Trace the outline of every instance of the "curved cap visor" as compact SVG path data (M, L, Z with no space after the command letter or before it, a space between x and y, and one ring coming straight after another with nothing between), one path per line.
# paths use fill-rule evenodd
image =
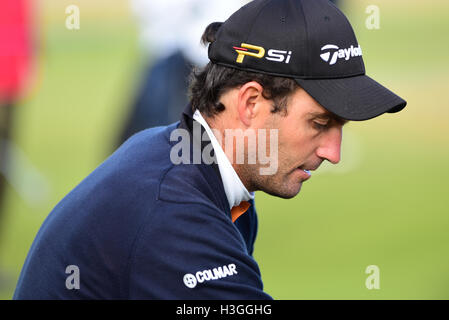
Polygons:
M346 120L359 121L371 119L387 112L392 113L401 111L406 105L406 101L401 98L371 78L365 75L352 77L335 79L295 79L300 86L319 103L327 110Z

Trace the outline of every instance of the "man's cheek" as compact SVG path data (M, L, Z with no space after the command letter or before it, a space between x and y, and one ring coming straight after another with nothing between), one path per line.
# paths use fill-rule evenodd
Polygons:
M260 167L259 170L260 175L273 175L277 173L279 166L279 129L269 129L269 139L266 135L266 130L260 131L258 135L259 140L258 146L259 144L258 153L259 163L262 165L268 165L268 167Z

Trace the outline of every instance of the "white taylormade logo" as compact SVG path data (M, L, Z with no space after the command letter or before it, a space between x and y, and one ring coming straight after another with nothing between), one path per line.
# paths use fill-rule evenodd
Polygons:
M351 46L350 48L342 49L335 45L334 45L329 44L322 47L320 51L328 51L323 53L320 56L322 60L329 63L329 65L334 65L337 61L337 59L345 59L347 62L350 58L362 56L362 51L360 45L357 47Z
M237 274L236 265L234 264L229 264L229 265L201 271L199 271L194 274L189 273L184 275L183 280L185 285L189 288L195 288L198 283L202 283L206 281L215 280L223 278Z

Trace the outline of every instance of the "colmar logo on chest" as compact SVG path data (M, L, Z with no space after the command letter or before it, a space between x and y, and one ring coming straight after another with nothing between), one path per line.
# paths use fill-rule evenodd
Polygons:
M225 265L221 267L199 271L194 274L188 273L184 275L183 280L185 286L192 289L196 287L198 283L202 283L206 281L216 280L237 274L236 265L234 264L228 264L230 265Z

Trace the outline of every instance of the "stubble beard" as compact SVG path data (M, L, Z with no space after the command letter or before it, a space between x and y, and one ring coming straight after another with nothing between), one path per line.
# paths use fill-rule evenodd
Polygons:
M273 196L285 199L290 199L296 196L301 191L302 182L291 182L292 178L288 176L292 173L290 172L282 172L282 170L278 170L274 175L261 175L259 171L259 166L253 165L249 165L236 168L239 172L239 175L246 188L251 192L258 191L262 191Z

